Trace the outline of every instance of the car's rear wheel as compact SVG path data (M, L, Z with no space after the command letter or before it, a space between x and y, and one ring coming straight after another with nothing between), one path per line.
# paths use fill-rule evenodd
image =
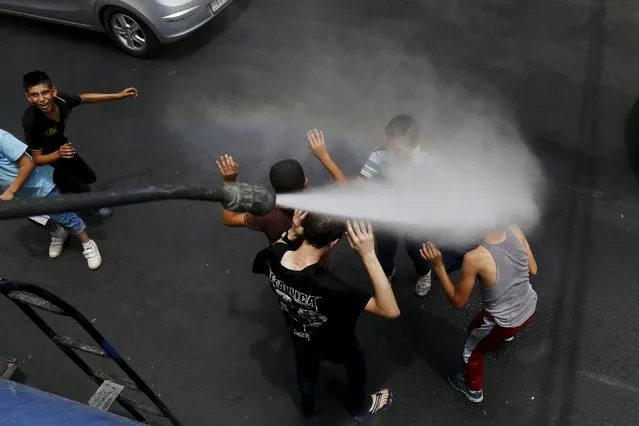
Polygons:
M141 58L148 58L154 56L159 52L161 45L154 33L141 19L134 14L126 10L119 8L112 7L107 9L103 15L103 24L106 31L111 38L118 47L130 55Z

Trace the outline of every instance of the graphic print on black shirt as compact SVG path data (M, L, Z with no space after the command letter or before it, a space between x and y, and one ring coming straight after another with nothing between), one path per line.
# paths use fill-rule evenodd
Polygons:
M39 108L34 105L29 106L23 116L22 123L26 143L31 151L40 151L44 155L50 154L58 150L63 144L67 143L68 140L65 134L66 123L73 108L82 104L82 99L78 96L74 96L60 93L53 99L59 110L59 122L49 118Z
M290 332L297 337L309 341L319 327L328 321L327 317L319 313L317 303L319 296L314 296L300 292L300 291L290 287L276 277L272 269L270 261L267 261L269 272L269 280L271 287L278 299L280 307L289 325Z
M292 248L284 243L277 243L257 254L253 266L253 273L267 275L271 288L277 299L293 339L320 347L324 347L351 341L354 335L356 321L370 299L370 295L355 289L334 275L319 264L312 265L300 271L290 270L281 265L282 256Z

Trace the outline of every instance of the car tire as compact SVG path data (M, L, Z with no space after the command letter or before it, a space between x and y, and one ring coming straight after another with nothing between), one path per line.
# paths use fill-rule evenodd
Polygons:
M115 7L108 7L103 14L103 25L107 33L115 44L123 51L132 56L140 58L150 58L157 55L161 49L161 44L151 29L146 25L144 21L134 14L127 10Z

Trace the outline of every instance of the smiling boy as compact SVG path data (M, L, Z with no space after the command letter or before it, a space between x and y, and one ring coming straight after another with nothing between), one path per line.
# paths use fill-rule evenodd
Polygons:
M26 110L23 116L22 123L26 142L30 150L35 164L39 166L44 165L50 165L55 169L53 178L56 185L62 193L79 193L92 191L89 185L96 182L97 178L93 170L76 152L76 148L65 135L66 124L72 109L82 104L93 103L130 98L137 98L138 93L136 88L129 88L114 94L104 94L90 93L73 96L59 92L47 74L41 71L32 71L23 76L23 85L26 96L31 104ZM107 208L101 208L94 213L99 216L105 218L111 215L111 210Z

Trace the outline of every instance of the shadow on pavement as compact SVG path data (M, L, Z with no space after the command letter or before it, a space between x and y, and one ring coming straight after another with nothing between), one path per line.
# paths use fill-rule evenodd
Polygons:
M587 260L591 257L592 235L592 197L580 197L574 192L567 201L568 207L565 231L563 238L563 259L559 261L565 266L560 269L557 283L559 290L553 313L553 321L565 330L569 340L566 345L560 340L562 333L556 331L551 334L549 367L542 380L541 391L543 398L534 424L552 424L557 418L569 425L574 408L575 388L577 379L578 357L586 302L591 281ZM578 143L590 152L597 153L599 143L599 112L601 92L605 31L605 5L600 0L591 0L590 17L586 27L591 32L586 58L584 83L583 84ZM598 181L598 169L596 159L574 153L571 159L570 185L594 189ZM558 394L558 401L553 401L553 394Z

